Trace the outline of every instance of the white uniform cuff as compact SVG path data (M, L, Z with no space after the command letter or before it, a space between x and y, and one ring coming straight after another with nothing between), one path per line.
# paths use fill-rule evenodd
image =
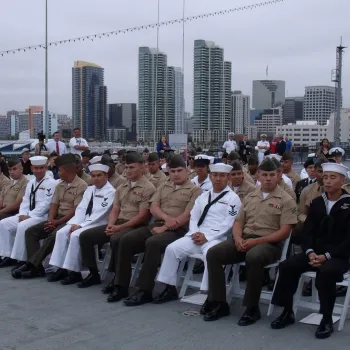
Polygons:
M330 260L331 259L331 255L327 252L324 254L327 260Z
M307 255L311 253L311 252L315 252L314 251L313 249L308 249L305 254Z

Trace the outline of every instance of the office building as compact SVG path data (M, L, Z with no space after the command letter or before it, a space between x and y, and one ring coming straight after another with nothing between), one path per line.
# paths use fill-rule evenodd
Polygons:
M125 128L120 129L118 128L107 128L107 140L113 142L124 143L128 140L126 138L127 136L127 132Z
M260 139L260 135L264 133L267 134L268 139L273 139L275 136L277 126L278 127L282 126L282 107L278 107L278 108L267 109L260 113L260 115L255 118L254 125L256 128L256 134Z
M331 113L335 110L335 102L336 98L335 93L335 87L329 86L305 86L304 105L304 111L303 116L304 120L313 120L317 121L319 125L326 125L327 121L330 117Z
M350 141L350 109L348 108L343 108L341 109L340 118L340 142L345 143L349 143ZM333 111L330 116L329 122L327 126L327 138L328 138L330 142L334 142L334 118L335 114Z
M184 75L181 68L177 67L174 68L175 88L175 133L178 134L183 134L184 132L185 107L184 88Z
M9 117L6 115L0 115L0 139L4 140L8 140L10 138L11 134L11 117Z
M224 50L212 41L199 40L195 40L194 45L194 95L193 100L194 104L193 115L193 142L221 142L226 140L231 127L232 121L231 87L232 67L231 62L224 61Z
M18 114L18 129L16 125L16 133L21 133L21 132L29 130L29 113L26 111L19 111ZM30 131L29 132L30 134Z
M246 95L243 95L241 91L234 91L232 95L232 123L231 130L236 134L244 135L248 135L248 131L250 123L250 96Z
M109 141L114 141L121 138L121 136L127 141L136 141L136 124L137 116L136 103L117 103L113 104L108 104L108 126L107 135ZM113 132L109 130L124 130L125 137L117 131ZM112 138L109 137L113 134Z
M106 133L107 119L107 89L104 85L104 69L96 64L83 61L76 61L72 70L72 108L73 128L78 127L81 129L81 133L83 137L89 140L103 140Z
M283 106L283 125L294 123L297 121L303 120L303 109L304 97L288 97L285 99L285 103Z
M43 111L43 106L29 106L27 110L26 108L26 112L28 113L28 119L30 134L31 138L36 138L37 136L36 132L35 131L35 125L36 121L34 121L34 115L38 113L42 113Z
M174 68L167 66L167 55L150 47L139 47L138 60L138 105L137 138L140 140L157 142L163 135L167 136L175 131L175 77Z
M283 105L285 102L285 81L279 80L253 80L252 103L252 107L255 109L268 109Z
M318 146L323 138L325 138L327 134L327 126L322 125L318 125L317 121L298 121L294 124L289 124L277 127L276 128L276 134L281 134L292 141L295 147L304 146Z

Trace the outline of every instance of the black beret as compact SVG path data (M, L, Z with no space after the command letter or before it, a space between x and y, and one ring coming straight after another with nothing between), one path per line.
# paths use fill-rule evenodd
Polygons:
M143 164L143 159L141 155L138 152L133 151L127 152L125 159L126 164L139 163Z
M182 156L180 155L173 155L168 163L168 168L187 168L187 166Z
M321 158L319 159L315 162L315 167L318 168L322 168L321 165L325 163L330 162L328 160Z
M147 149L146 147L143 151L143 153L149 153L148 147Z
M57 152L55 151L54 151L50 153L49 158L53 157L58 156Z
M55 161L55 164L58 168L65 165L70 164L76 164L76 158L74 154L68 153L69 154L64 154L60 156L57 157Z
M154 162L159 161L159 158L158 153L154 152L152 153L150 153L148 157L148 162Z
M237 161L233 161L230 165L232 166L232 170L230 171L242 171L242 167L240 163Z
M240 160L241 159L238 153L234 151L231 151L229 155L228 153L227 160L233 161L238 160Z
M126 152L126 150L124 149L122 149L118 151L117 154L119 156L121 156L125 154Z
M283 152L282 159L283 161L292 160L293 162L293 156L291 152L285 152L284 154Z
M266 158L266 160L265 158L261 164L260 163L259 169L263 171L273 171L277 170L277 168L276 164L272 159Z
M207 165L207 167L210 163L210 159L203 158L199 155L196 160L196 157L194 160L195 165Z
M81 152L81 157L90 157L90 152L91 154L90 150L85 150Z
M8 167L10 168L20 163L21 163L20 159L16 157L11 157L8 161Z
M254 165L259 164L259 160L257 156L255 155L251 155L248 160L248 165Z
M96 156L100 155L96 152L90 152L89 157L90 160Z

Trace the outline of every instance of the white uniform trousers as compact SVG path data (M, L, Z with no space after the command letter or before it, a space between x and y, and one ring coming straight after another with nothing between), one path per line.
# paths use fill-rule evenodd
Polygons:
M25 234L26 229L39 223L44 220L41 218L30 218L23 221L19 223L19 214L11 217L6 218L0 221L0 256L6 257L10 257L14 259L22 261L26 261L27 259L26 249Z
M54 247L49 264L61 268L66 269L70 271L78 272L82 271L82 263L80 246L79 237L82 232L88 229L101 225L100 223L96 223L79 229L75 231L70 234L70 229L72 225L67 225L60 229L56 234L56 238Z
M206 255L208 250L213 246L223 241L221 240L214 240L206 243L202 245L196 245L190 236L186 236L179 239L167 246L161 266L157 279L160 282L171 285L176 286L177 280L177 271L179 266L179 262L188 256L194 254L203 254L205 268L201 285L201 291L208 291L208 279L207 268Z
M264 152L260 152L259 150L258 154L258 158L259 164L260 165L264 159L265 155L264 157Z

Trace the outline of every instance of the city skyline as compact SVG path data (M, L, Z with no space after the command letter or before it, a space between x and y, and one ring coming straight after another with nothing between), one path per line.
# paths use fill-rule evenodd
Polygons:
M193 40L200 38L217 42L225 51L225 60L232 61L232 90L241 90L243 94L252 96L252 80L265 79L266 66L269 66L269 79L286 80L286 96L303 96L305 85L331 85L331 69L335 68L335 48L339 43L339 37L346 32L346 11L350 6L347 1L339 0L342 11L337 11L333 5L312 0L304 1L296 0L284 2L278 5L195 22L186 24L185 47L185 89L186 111L192 113L193 85ZM137 51L139 46L156 47L156 29L98 41L72 44L49 49L49 110L61 113L71 114L70 70L73 60L82 59L100 64L106 71L105 83L111 101L137 103ZM65 0L59 3L49 2L49 40L57 39L112 29L123 28L156 21L156 1L150 2L146 9L141 6L141 0L135 0L132 5L123 0L118 6L111 1L103 0L103 6L94 7L91 0L85 0L86 6L82 7ZM21 110L28 105L44 105L44 50L13 55L1 58L2 73L0 77L0 114L5 114L7 110L14 109ZM28 4L23 1L20 7L10 3L4 4L4 12L16 15L17 20L15 28L10 15L6 16L0 24L0 29L8 35L1 37L0 48L5 49L43 41L44 8L38 3ZM181 66L182 56L182 38L180 26L160 27L159 47L168 54L168 66ZM219 0L214 3L208 0L203 0L200 5L189 2L186 6L186 15L193 15L232 7L232 2L225 0ZM164 20L182 17L182 6L166 0L161 0L160 19ZM343 93L343 106L347 107L350 103L349 55L344 56ZM39 14L35 24L21 21L30 10ZM310 36L304 34L309 32L309 17L313 18L313 27L317 26L318 30ZM239 0L235 6L251 4L253 0ZM344 37L343 42L346 46L350 38ZM298 22L289 21L293 16L298 18ZM264 18L274 18L274 21L263 21ZM61 25L64 16L66 25ZM8 34L7 28L13 28ZM128 16L133 9L133 16Z

